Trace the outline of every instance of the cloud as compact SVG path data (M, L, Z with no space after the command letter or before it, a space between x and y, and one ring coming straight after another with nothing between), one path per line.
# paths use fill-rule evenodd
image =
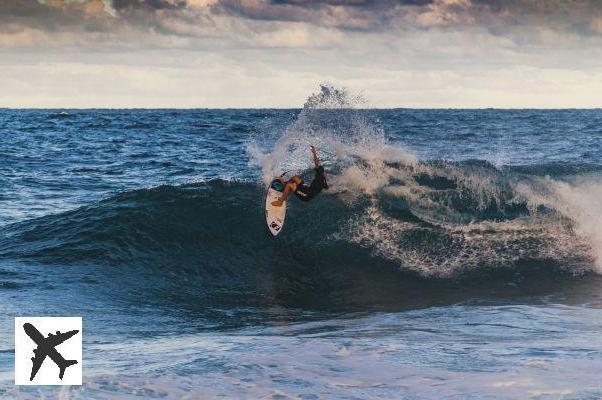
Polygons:
M556 26L560 29L579 31L583 34L595 34L597 29L587 29L592 26L597 27L597 21L602 15L602 3L598 0L575 0L570 2L561 0L363 0L217 0L212 7L214 12L251 20L304 22L320 26L371 31L395 30L417 28L425 29L434 28L461 28L469 26L478 26L490 29L548 25Z
M462 29L473 27L489 30L492 34L509 35L518 30L523 34L533 30L536 39L538 30L542 27L585 37L602 35L602 2L597 0L469 0L3 0L0 4L0 32L4 35L22 36L27 31L89 33L106 33L107 42L137 40L147 32L191 38L220 37L242 38L245 43L257 31L258 45L262 44L268 31L277 33L288 23L300 24L345 32L358 31L366 34L388 32L402 33L415 29ZM294 42L298 36L289 35ZM36 36L32 34L32 43ZM92 38L98 40L98 35Z
M0 0L0 105L81 106L289 106L300 105L317 82L328 81L361 91L377 106L555 106L600 105L596 97L601 84L599 60L602 56L602 2L595 0L187 0ZM80 93L93 93L87 98Z
M64 39L67 34L73 36L73 41L79 41L82 37L77 37L80 33L86 36L93 36L100 32L109 32L112 28L113 24L108 3L101 0L73 1L51 0L42 1L30 0L3 0L0 4L0 44L5 48L24 47L48 44L57 39Z
M246 19L265 21L304 22L315 25L345 29L356 29L365 30L376 29L385 16L381 11L381 7L372 2L362 1L327 1L323 2L315 1L276 1L254 0L220 0L212 6L214 12Z

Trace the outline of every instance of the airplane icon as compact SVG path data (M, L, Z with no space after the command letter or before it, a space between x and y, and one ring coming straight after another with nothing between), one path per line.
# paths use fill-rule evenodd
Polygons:
M66 368L79 362L75 360L67 360L54 348L78 333L80 330L74 330L63 333L57 331L55 335L49 333L46 339L31 323L25 323L23 326L25 332L38 346L34 351L35 356L31 358L33 364L30 379L32 381L43 363L47 356L60 368L59 377L62 380Z

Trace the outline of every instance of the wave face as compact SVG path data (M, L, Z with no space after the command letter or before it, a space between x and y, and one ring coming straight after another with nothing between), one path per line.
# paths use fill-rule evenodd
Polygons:
M389 166L389 173L397 175L395 182L372 194L346 190L323 194L310 203L291 202L284 233L275 239L267 235L263 213L264 187L260 184L219 180L179 186L165 186L128 192L79 209L6 226L0 242L0 257L48 263L97 263L120 266L140 264L159 269L178 267L192 269L201 275L217 272L234 276L270 264L295 265L300 268L327 262L344 265L351 262L369 265L394 263L401 269L426 277L446 277L480 268L512 267L523 261L541 261L576 272L586 271L595 265L598 248L593 247L599 238L595 207L601 186L590 182L577 184L553 181L548 178L534 180L518 176L512 179L488 164L468 164ZM341 175L332 178L340 185Z

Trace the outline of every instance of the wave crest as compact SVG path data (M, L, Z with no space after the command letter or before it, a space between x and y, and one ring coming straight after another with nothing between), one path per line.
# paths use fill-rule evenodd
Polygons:
M420 160L400 144L391 142L383 130L368 120L365 113L356 112L355 106L364 102L344 91L325 84L319 93L312 95L297 118L274 143L255 140L247 146L252 159L262 167L262 181L267 182L284 171L305 172L311 164L308 148L311 143L317 146L327 168L331 194L348 207L365 198L368 205L346 221L341 221L341 228L335 237L370 249L374 255L426 276L449 277L459 272L478 268L515 265L522 260L541 260L559 264L575 273L581 273L596 264L602 271L602 231L595 199L599 195L591 182L578 186L549 178L545 180L525 172L525 168L496 166L486 161L472 160L461 162Z

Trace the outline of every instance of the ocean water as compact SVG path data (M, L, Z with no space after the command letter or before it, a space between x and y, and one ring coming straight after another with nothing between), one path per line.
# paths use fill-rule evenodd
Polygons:
M350 399L390 398L501 399L597 399L602 397L602 110L372 110L359 108L353 100L327 91L311 97L301 110L0 110L0 397L9 398L239 398ZM84 325L84 385L80 387L14 387L13 317L17 316L83 316ZM310 143L318 146L331 187L309 204L291 199L283 233L274 239L265 232L263 202L266 182L277 173L300 173L311 180Z

